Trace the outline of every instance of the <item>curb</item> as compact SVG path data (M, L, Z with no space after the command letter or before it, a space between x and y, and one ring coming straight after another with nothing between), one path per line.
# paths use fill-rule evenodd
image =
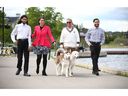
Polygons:
M101 72L109 73L112 74L122 76L128 77L128 71L125 71L111 68L107 67L100 67ZM76 67L86 68L87 69L92 70L92 65L90 64L75 64ZM56 57L50 56L52 57L50 58L54 60L55 58Z
M116 75L128 77L128 71L124 71L110 68L106 67L100 67L100 69L103 73L104 72ZM77 64L74 66L84 68L92 70L92 66L89 64Z

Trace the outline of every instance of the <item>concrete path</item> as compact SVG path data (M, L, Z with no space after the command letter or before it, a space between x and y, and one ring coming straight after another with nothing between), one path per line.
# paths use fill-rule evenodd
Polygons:
M91 74L92 71L84 68L76 67L74 69L74 77L71 77L67 78L64 76L56 76L55 71L55 64L53 59L52 61L52 59L48 61L47 72L48 76L42 76L41 73L42 70L40 70L40 74L38 76L35 71L36 69L36 62L35 64L36 57L37 56L32 53L31 52L30 58L30 62L29 73L33 76L29 77L25 77L23 76L23 72L21 72L21 74L17 76L15 75L16 69L17 71L16 66L17 58L14 56L6 56L4 57L0 56L0 88L3 89L41 89L127 89L128 87L128 77L119 76L106 73L100 72L100 76L96 76ZM42 62L41 65L40 69L42 69Z

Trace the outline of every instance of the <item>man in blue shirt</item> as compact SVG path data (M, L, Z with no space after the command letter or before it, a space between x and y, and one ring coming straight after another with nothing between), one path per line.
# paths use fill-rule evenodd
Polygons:
M92 61L93 67L92 75L93 74L94 74L98 76L99 75L98 60L101 48L101 46L105 41L105 37L104 30L100 28L99 29L100 20L97 18L96 17L93 21L94 25L94 27L88 30L85 37L85 41L86 41L90 48Z

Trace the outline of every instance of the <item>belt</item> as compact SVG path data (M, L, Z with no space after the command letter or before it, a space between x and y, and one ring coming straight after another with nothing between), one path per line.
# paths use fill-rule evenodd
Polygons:
M102 42L94 42L90 41L90 43L95 44L100 44Z
M20 41L25 41L29 39L26 38L24 39L17 39Z

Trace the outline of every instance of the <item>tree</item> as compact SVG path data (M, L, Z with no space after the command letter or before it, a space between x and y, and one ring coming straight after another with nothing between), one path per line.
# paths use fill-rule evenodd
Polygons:
M0 25L2 25L2 20L3 22L2 18L3 20L2 16L3 18L3 13L5 18L6 14L1 11L3 10L0 10Z
M126 32L105 32L105 36L106 40L105 38L105 43L108 44L120 45L124 45L128 46L128 39L126 37Z
M51 27L53 35L58 42L60 36L63 25L62 21L63 19L62 14L59 12L55 12L55 8L51 7L45 7L43 11L42 10L43 16L44 17L46 21L46 25L47 24Z
M27 9L26 12L25 12L29 19L29 23L32 28L33 31L35 25L38 25L38 20L40 17L44 17L45 19L46 24L50 26L52 31L52 33L53 35L58 42L60 35L63 25L62 21L63 19L62 14L59 12L55 12L55 8L51 7L46 7L42 10L41 10L37 7L31 7Z
M4 23L4 26L3 25L3 18L4 19L4 22L6 22L6 19L2 17L4 16L2 15L4 15L5 18L6 17L6 15L4 11L3 13L0 9L0 42L3 42L2 40L3 36L4 36L4 43L9 42L11 41L10 36L11 29L6 25ZM4 35L3 35L2 28L4 27L4 31Z
M42 13L38 7L31 7L26 9L25 13L28 17L29 18L28 21L29 24L32 28L32 32L34 28L34 25L35 27L38 23L38 19L42 16Z

